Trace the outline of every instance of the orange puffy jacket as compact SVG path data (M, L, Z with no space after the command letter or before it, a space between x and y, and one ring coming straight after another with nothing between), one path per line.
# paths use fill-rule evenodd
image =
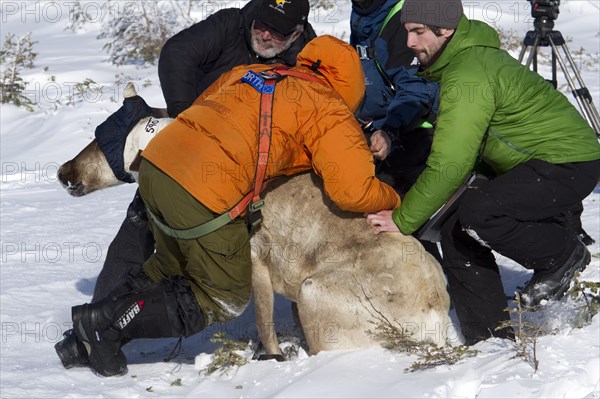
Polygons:
M326 194L344 211L369 212L399 207L400 199L394 190L374 177L374 163L363 134L352 113L360 101L364 92L364 78L356 51L345 43L331 36L321 36L308 43L298 57L298 65L292 69L316 76L328 85L289 75L277 83L273 101L271 146L265 178L295 174L312 169L323 178ZM153 139L142 153L145 158L176 181L194 197L214 212L223 213L235 205L251 190L257 161L260 94L250 85L240 80L248 70L260 72L274 67L263 65L251 65L236 68L224 75L201 95L192 106L182 113ZM308 68L318 66L318 74Z

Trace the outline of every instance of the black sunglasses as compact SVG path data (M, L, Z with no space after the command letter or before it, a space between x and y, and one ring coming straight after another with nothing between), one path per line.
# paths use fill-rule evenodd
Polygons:
M294 31L291 32L287 34L284 34L280 32L275 28L264 22L255 19L253 23L253 29L255 29L261 31L269 31L269 32L275 39L279 41L283 41L290 37L294 32Z

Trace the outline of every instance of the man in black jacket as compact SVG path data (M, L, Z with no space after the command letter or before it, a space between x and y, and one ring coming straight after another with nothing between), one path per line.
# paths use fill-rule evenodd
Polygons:
M158 72L169 116L174 118L193 103L199 95L223 73L239 65L258 63L283 63L295 66L297 53L317 35L307 21L309 10L308 0L288 0L284 2L273 0L252 0L242 9L232 8L220 10L206 19L176 34L165 43L160 55ZM115 286L126 279L129 272L141 266L154 251L154 242L148 227L144 204L137 193L130 205L125 219L115 238L109 247L104 265L95 285L92 303L107 296Z
M308 0L297 0L282 2L271 0L253 0L242 9L232 8L221 10L202 21L180 32L168 40L163 47L160 56L158 70L161 85L169 115L174 118L182 111L190 106L200 94L222 74L239 65L262 63L266 64L277 63L296 65L296 56L306 43L316 36L311 26L306 21L309 9ZM289 7L288 13L287 17L283 14Z

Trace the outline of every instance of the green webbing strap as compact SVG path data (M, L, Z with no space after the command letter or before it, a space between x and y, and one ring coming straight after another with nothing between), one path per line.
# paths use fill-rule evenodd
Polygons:
M259 198L266 172L271 137L272 121L273 97L275 85L280 78L289 75L327 85L322 80L312 75L287 69L287 67L280 66L263 72L260 76L252 71L248 71L241 81L249 84L261 94L261 101L259 121L258 153L257 166L253 184L254 189L250 192L234 207L214 219L192 228L186 229L173 229L162 221L147 208L147 213L159 229L168 236L178 239L189 240L196 239L215 231L226 225L247 210L250 224L254 227L260 224L261 216L259 211L265 202Z
M229 223L232 220L228 212L224 213L212 220L190 229L174 229L164 223L147 208L147 213L160 230L169 236L174 238L186 240L196 239L215 231Z
M403 6L405 0L400 0L390 11L386 17L378 34L378 37L382 33L387 24L396 13L400 11Z

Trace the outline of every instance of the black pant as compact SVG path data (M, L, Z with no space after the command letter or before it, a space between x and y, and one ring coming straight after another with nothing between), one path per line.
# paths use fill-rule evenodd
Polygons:
M136 269L141 269L142 265L150 256L154 251L154 240L152 234L149 230L145 207L137 191L135 196L127 211L127 216L121 226L117 234L108 248L106 259L102 269L97 279L93 294L92 303L96 302L107 297L110 292L124 282L129 274Z
M494 332L500 321L508 319L508 314L503 311L507 305L497 265L492 250L515 261L528 269L542 270L562 265L574 249L577 238L576 234L559 221L560 215L577 206L594 188L600 175L600 161L583 162L557 165L538 160L531 160L489 182L481 184L476 190L468 190L461 201L458 211L443 227L441 244L443 255L442 265L448 278L449 292L454 304L467 343L474 343L491 335L506 336L508 331Z

